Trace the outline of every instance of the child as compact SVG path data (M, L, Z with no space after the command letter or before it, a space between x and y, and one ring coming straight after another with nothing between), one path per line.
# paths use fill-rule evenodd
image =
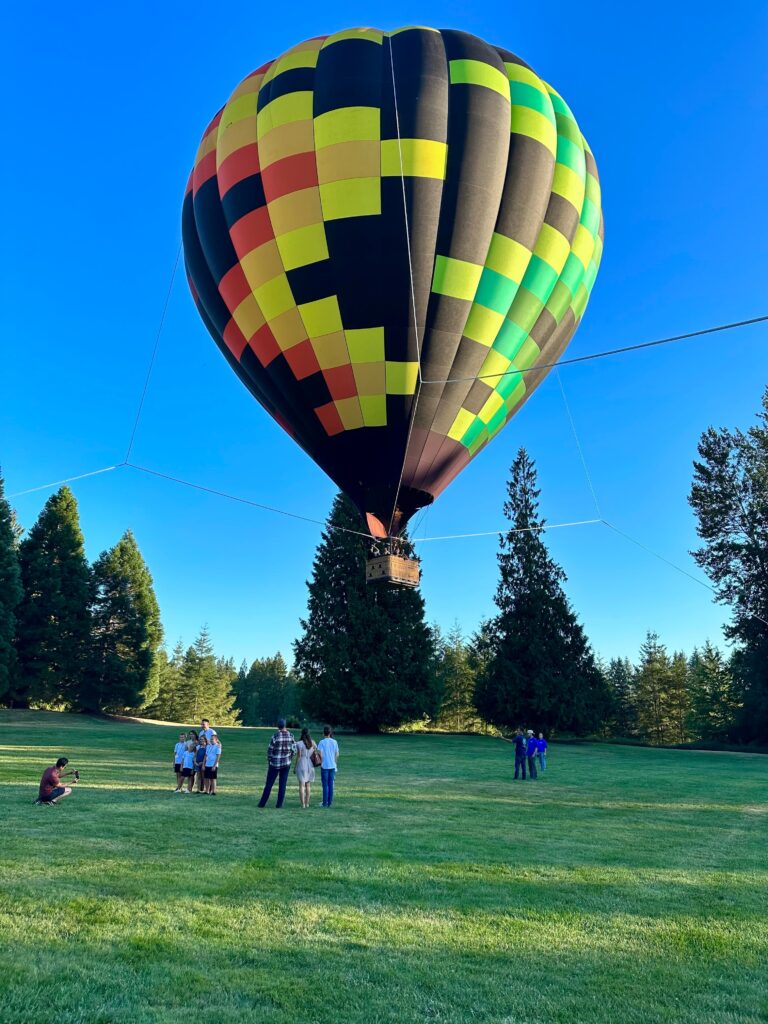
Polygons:
M204 772L205 752L207 745L207 740L205 736L201 734L195 750L195 776L197 784L197 790L198 794L204 793Z
M186 734L182 732L179 736L179 740L176 744L174 750L174 770L176 778L176 783L175 792L179 792L182 787L182 782L181 771L183 756L186 746Z
M206 787L204 791L210 795L216 795L217 781L217 771L222 749L219 739L215 731L205 749L204 785Z
M188 741L186 744L182 762L181 779L181 784L183 788L183 779L188 779L188 786L187 790L176 790L185 792L187 795L191 794L194 781L195 748L196 744L192 741Z

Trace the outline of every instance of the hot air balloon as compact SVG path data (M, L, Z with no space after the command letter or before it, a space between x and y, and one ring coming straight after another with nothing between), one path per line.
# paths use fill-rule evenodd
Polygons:
M251 393L359 508L373 537L397 537L415 511L432 502L526 401L568 344L583 315L600 263L603 232L599 182L594 158L566 102L518 56L460 31L412 27L386 32L363 27L306 40L242 80L203 134L182 207L186 273L201 317L225 357Z

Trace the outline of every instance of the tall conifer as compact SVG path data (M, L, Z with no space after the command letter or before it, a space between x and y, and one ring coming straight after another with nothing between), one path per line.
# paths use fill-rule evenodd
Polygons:
M3 478L0 474L0 702L5 702L11 690L16 668L16 652L14 644L16 633L16 610L22 598L21 576L17 548L17 536L13 511L5 497Z
M17 611L19 668L18 681L12 692L15 702L22 706L32 700L74 702L87 668L90 634L90 572L85 556L76 500L66 485L48 499L37 521L19 547L19 557L24 595Z
M337 495L315 556L312 578L309 582L308 616L301 622L303 634L295 643L295 667L301 681L304 708L311 716L371 732L438 713L441 687L434 671L433 637L424 619L424 602L418 589L378 588L365 583L365 566L369 548L365 538L342 530L362 532L360 515L346 496Z
M565 574L550 556L542 539L543 521L538 510L539 494L535 464L521 448L512 466L504 512L511 528L502 538L499 556L500 578L495 598L499 613L484 629L483 647L485 664L479 675L476 690L476 706L482 717L504 728L524 724L547 730L566 730L584 734L600 727L608 713L609 695L604 678L597 668L590 645L562 589Z

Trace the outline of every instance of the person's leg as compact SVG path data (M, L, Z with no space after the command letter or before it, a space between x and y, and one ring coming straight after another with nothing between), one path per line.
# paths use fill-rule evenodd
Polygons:
M307 781L305 785L305 807L309 809L311 797L311 782Z
M530 779L533 780L537 779L537 772L535 762L535 758L532 756L528 756L528 766Z
M215 776L210 781L209 788L209 792L211 795L215 795L217 791L217 769Z
M53 792L57 794L48 802L54 804L58 803L61 800L69 796L72 792L72 788L68 787L63 787L63 792L59 792L58 789Z
M520 760L516 755L515 760L514 774L514 778L516 781L519 777L520 765Z
M544 750L540 755L541 764L542 770L546 770L547 763L546 762L546 753Z
M333 801L334 789L335 769L329 769L328 786L328 797L327 806L331 806Z
M273 786L279 770L270 764L268 768L264 789L258 806L262 808L266 806Z
M322 806L327 808L328 804L327 802L328 792L328 769L322 768L321 769L322 799Z
M282 808L284 801L288 777L290 769L290 765L286 765L278 769L279 776L278 789L278 793L276 805L277 808Z
M525 756L522 756L519 762L522 776L522 780L526 780L527 776L526 771L526 763Z
M188 793L192 793L193 788L194 784L195 774L194 769L188 777Z
M176 792L180 792L183 787L183 777L180 770L177 775L177 779Z

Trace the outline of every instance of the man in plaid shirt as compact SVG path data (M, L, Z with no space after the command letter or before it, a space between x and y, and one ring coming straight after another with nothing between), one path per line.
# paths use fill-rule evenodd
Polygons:
M263 792L258 806L262 808L266 806L272 790L275 780L279 778L276 807L280 809L283 805L288 776L292 759L296 749L296 745L293 735L287 730L285 719L279 719L277 723L277 730L271 737L267 753L268 767L266 780Z

